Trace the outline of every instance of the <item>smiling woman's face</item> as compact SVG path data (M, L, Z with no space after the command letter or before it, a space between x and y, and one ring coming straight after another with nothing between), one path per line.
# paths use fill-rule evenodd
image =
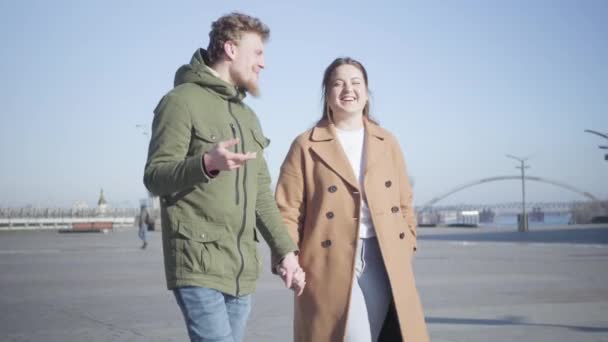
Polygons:
M345 64L336 68L332 74L329 84L327 84L327 102L334 115L355 114L362 114L365 106L368 100L368 95L367 86L363 74L355 65Z

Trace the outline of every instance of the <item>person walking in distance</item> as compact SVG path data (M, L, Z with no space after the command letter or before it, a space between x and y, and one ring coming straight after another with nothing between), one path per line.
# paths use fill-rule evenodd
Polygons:
M142 243L141 249L145 249L148 245L147 240L147 233L148 227L151 221L151 217L146 205L147 204L141 204L137 222L138 222L138 235Z

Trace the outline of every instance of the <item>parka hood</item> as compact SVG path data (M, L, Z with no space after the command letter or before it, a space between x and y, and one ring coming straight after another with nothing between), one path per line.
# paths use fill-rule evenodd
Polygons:
M174 87L186 83L193 83L205 88L209 89L223 98L228 99L235 99L242 100L245 96L245 91L226 82L215 75L209 66L207 51L199 47L194 53L189 64L182 65L176 72L174 82Z

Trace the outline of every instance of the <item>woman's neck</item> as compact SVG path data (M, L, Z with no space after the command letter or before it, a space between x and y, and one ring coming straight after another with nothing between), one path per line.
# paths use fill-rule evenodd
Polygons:
M357 113L355 114L351 113L333 113L333 122L337 129L349 131L352 130L357 130L363 128L363 113Z

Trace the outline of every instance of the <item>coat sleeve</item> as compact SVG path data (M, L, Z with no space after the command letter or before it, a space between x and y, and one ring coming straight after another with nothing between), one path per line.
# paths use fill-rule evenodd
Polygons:
M292 144L288 153L281 167L275 195L275 199L284 222L293 241L299 246L300 238L304 222L304 217L306 210L305 196L304 165L304 154L301 146L296 140Z
M290 237L281 218L280 214L271 192L271 178L263 154L259 153L257 158L262 158L260 168L257 176L258 180L258 188L256 206L256 226L269 246L273 256L278 256L277 260L273 259L271 267L275 265L277 261L291 252L297 251L297 247Z
M144 184L151 193L161 196L167 195L184 190L202 182L208 182L209 178L205 173L203 167L202 153L197 155L188 155L192 128L191 117L186 104L176 96L170 94L164 97L155 110L155 114L152 126L151 138L144 173Z
M394 159L397 163L399 181L400 203L400 210L407 223L410 232L414 238L414 250L417 250L416 236L417 220L415 211L413 205L413 191L411 187L406 165L402 151L397 140L394 138Z
M304 164L302 148L296 141L294 141L281 167L280 173L275 195L275 199L284 221L287 226L290 235L295 242L299 245L300 236L303 225L304 217L306 209L305 204Z

